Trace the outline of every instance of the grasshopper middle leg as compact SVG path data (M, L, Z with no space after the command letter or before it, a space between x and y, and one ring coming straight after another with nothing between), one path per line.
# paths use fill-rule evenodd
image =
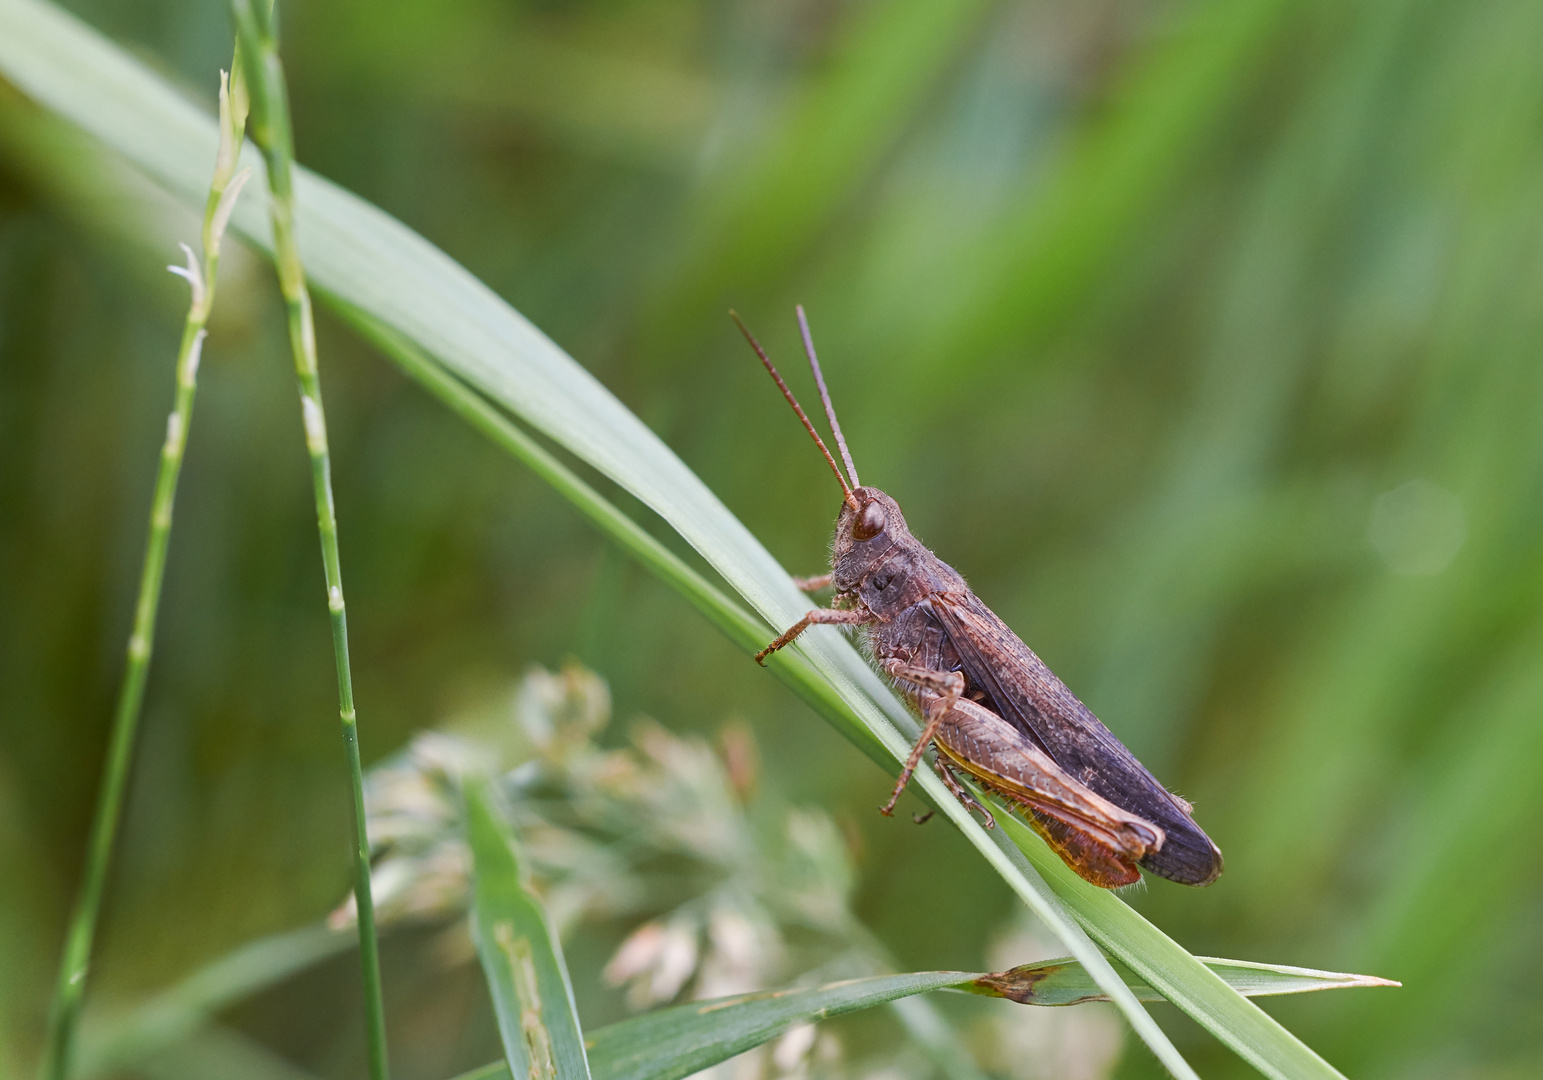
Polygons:
M941 754L934 763L935 769L952 794L968 809L978 812L982 818L982 825L989 830L996 826L994 815L962 786Z
M924 711L925 721L922 732L912 749L898 779L889 801L880 809L883 814L891 816L895 805L926 750L935 736L941 722L961 696L965 688L965 679L959 672L948 672L918 667L898 661L888 661L883 667L893 677L933 692L921 695Z

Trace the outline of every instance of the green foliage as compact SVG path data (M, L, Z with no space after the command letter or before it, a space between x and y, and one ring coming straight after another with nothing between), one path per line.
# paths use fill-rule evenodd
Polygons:
M477 1075L548 1076L570 1069L588 1075L615 1080L673 1080L777 1039L794 1039L816 1022L888 1002L941 1067L961 1076L965 1047L928 1033L945 1024L927 1003L903 1000L931 990L954 989L1029 1005L1062 1006L1107 999L1085 968L1070 959L1040 961L995 974L954 972L866 975L894 964L849 908L854 874L834 823L817 811L782 807L757 794L756 752L746 728L730 725L719 734L722 754L646 720L633 724L629 749L607 750L598 745L611 717L607 688L595 675L572 667L557 675L533 669L515 690L509 715L468 717L417 738L407 752L379 765L369 776L370 834L376 838L374 895L387 925L444 924L445 952L456 954L467 909L507 1056ZM293 933L247 945L89 1035L84 1075L143 1065L198 1043L218 1012L336 953L355 910L351 898L332 918L337 929ZM593 1030L580 1041L557 928L579 941L607 916L644 917L625 937L602 973L606 982L626 988L629 1005L641 1009L687 997L693 1000ZM1385 984L1362 976L1223 960L1204 961L1230 985L1252 996ZM1162 998L1128 971L1122 975L1142 1001ZM797 984L777 991L724 993L784 981L797 975ZM847 1068L886 1066L884 1055Z
M792 622L805 602L764 550L658 439L564 354L417 237L362 203L312 177L298 176L294 225L312 238L306 260L318 285L422 347L450 370L602 470L661 514L774 626ZM1134 945L1100 932L1099 920L1082 920L1124 961L1157 983L1183 988L1172 999L1272 1076L1333 1075L1327 1065L1270 1018L1237 995L1153 928L1137 929ZM1037 916L1046 922L1126 1014L1134 1029L1176 1076L1191 1076L1191 1070L1096 949L1018 853L988 835L929 772L915 779ZM69 69L44 66L30 60L32 39L53 40L43 55L73 51L61 42L81 35L39 9L14 21L18 45L7 58L21 83L103 137L113 138L108 107L135 111L173 106L131 67L100 54L101 78L113 87L112 96L87 104L69 84ZM916 729L902 705L842 639L829 633L806 635L796 646L846 704L828 714L841 728L860 724L900 762ZM120 151L175 185L179 152L164 139L158 147L116 142ZM321 494L325 468L325 439L313 440L308 426L325 544L331 534L332 499ZM309 340L294 324L309 321L302 288L285 287L293 341ZM273 219L280 268L292 261L286 212ZM327 558L335 624L341 625L341 593L336 586L336 555ZM315 402L314 363L296 355L305 395ZM234 223L260 241L267 222L247 216ZM347 687L346 653L339 646L340 686ZM374 972L373 950L366 949L366 972ZM373 935L367 909L360 934ZM191 129L168 118L164 130ZM1061 878L1063 890L1088 891Z
M429 235L590 369L792 569L814 572L835 500L815 461L716 311L743 310L779 359L792 355L791 301L806 303L862 474L897 495L916 528L1196 812L1228 856L1227 874L1202 894L1158 884L1124 900L1190 949L1382 973L1405 981L1400 992L1284 1000L1270 1010L1349 1075L1525 1076L1539 1053L1535 896L1543 864L1524 842L1543 820L1538 761L1538 305L1526 287L1543 246L1537 199L1540 11L1526 2L937 6L920 44L901 23L926 5L810 9L801 5L342 3L285 9L299 160ZM147 278L197 226L131 173L8 89L0 93L0 463L0 686L0 877L28 884L0 896L0 1073L26 1073L79 853L124 631L160 414L179 296ZM977 965L1006 904L1000 882L946 831L876 820L885 780L664 590L609 553L541 484L502 463L324 318L334 453L355 606L356 678L382 754L527 662L576 654L612 679L618 700L691 731L737 711L761 733L768 786L830 809L862 850L856 909L907 970ZM303 473L274 458L295 437L293 390L273 363L282 330L264 278L229 251L169 567L162 638L93 995L130 1002L255 935L311 921L342 893L335 745L323 733L330 686ZM219 5L74 2L87 19L203 97L230 40ZM351 990L319 968L286 987L285 1019L240 1012L210 1046L244 1028L317 1073L351 1070L358 1029L311 1036L303 1018L346 1006ZM495 1056L495 1031L471 1020L403 1037L426 1077L448 1075ZM688 570L707 568L586 463L560 462ZM1241 1061L1164 1010L1156 1015L1203 1076L1242 1075ZM572 952L580 1014L603 1026L622 1008L593 978L601 959ZM406 945L387 959L388 990L409 994L429 964ZM105 117L126 143L165 138L142 110ZM75 89L90 90L99 67L73 54Z

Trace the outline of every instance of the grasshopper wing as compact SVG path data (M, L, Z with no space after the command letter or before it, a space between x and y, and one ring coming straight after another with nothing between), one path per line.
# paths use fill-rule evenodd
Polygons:
M1140 863L1154 873L1186 885L1204 885L1214 881L1224 868L1220 851L1192 819L1187 805L1172 795L1008 627L971 592L935 593L927 601L957 652L970 690L984 693L986 705L1044 749L1067 774L1117 806L1159 826L1166 836L1160 849L1147 854Z

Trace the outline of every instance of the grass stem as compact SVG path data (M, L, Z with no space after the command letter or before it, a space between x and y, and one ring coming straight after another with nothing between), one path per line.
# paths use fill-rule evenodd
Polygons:
M252 110L251 137L263 154L267 169L275 264L287 315L291 348L298 379L306 443L310 459L338 681L339 707L353 807L353 867L368 1044L369 1068L372 1080L385 1080L388 1074L383 997L373 906L361 760L347 640L346 610L342 583L325 414L320 387L312 305L294 232L293 145L285 83L270 5L252 0L231 0L240 46L249 74Z
M158 608L170 538L174 501L190 428L205 327L213 304L221 238L247 174L235 172L248 105L238 57L228 78L221 72L219 151L206 203L202 231L203 264L185 243L186 265L167 268L187 280L191 295L175 368L175 395L160 456L149 519L147 542L123 676L117 700L80 890L71 916L51 1007L39 1073L40 1080L63 1080L68 1074L101 906L121 818L152 654Z

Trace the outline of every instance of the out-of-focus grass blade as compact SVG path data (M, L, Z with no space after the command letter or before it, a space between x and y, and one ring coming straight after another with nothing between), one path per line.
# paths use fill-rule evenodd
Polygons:
M139 1062L163 1047L182 1042L207 1024L216 1013L321 961L358 945L351 929L335 930L320 924L258 938L213 961L180 982L125 1013L96 1021L89 1012L83 1027L77 1073L82 1076L117 1070L128 1062Z
M755 147L750 156L728 155L730 165L704 194L682 242L683 255L667 283L645 311L647 347L664 347L678 336L699 334L706 319L721 319L721 283L732 279L741 290L752 290L782 278L791 263L819 239L862 186L862 182L912 122L995 0L892 0L888 3L862 6L840 36L835 56L789 105L774 132Z
M1509 653L1492 677L1464 704L1462 713L1443 740L1429 749L1425 765L1411 784L1417 806L1395 851L1399 857L1392 880L1377 902L1369 905L1354 925L1355 952L1369 961L1391 967L1410 980L1411 988L1391 1010L1383 1003L1357 1002L1335 1016L1331 1034L1349 1057L1370 1065L1373 1053L1358 1042L1357 1034L1367 1030L1392 1031L1415 1043L1423 1028L1440 1024L1452 992L1439 990L1441 984L1462 986L1473 977L1474 941L1487 931L1499 936L1508 913L1529 910L1536 903L1537 852L1518 852L1513 860L1498 860L1491 855L1512 842L1518 823L1543 819L1543 791L1536 779L1537 763L1543 759L1543 724L1539 723L1539 702L1543 700L1543 672L1536 661L1543 647L1543 624L1536 624Z
M510 1074L520 1080L589 1080L590 1073L569 979L559 943L540 903L525 890L512 836L493 808L489 786L485 780L469 780L465 787L465 829L473 859L472 932L493 1002Z
M767 551L655 435L572 359L453 259L383 212L302 169L297 175L297 228L312 281L320 293L364 311L410 341L462 380L616 481L665 519L773 626L789 625L807 609L807 600ZM1268 1075L1286 1077L1335 1076L1323 1060L1113 896L1102 906L1074 902L1075 918L1056 893L1077 901L1060 876L1055 892L1011 844L988 835L928 770L913 779L1088 971L1166 1067L1178 1077L1195 1073L1117 975L1082 927L1120 944L1111 950ZM204 164L215 149L214 123L158 77L72 17L39 0L0 0L0 71L26 93L107 143L182 198L202 200ZM897 762L905 756L915 724L905 707L838 632L817 627L796 646L848 706L831 717L841 724L854 714ZM233 226L260 246L269 244L268 219L256 202L239 205ZM1113 916L1123 921L1120 932L1099 923Z
M134 1062L133 1075L148 1080L275 1080L321 1080L316 1075L293 1064L255 1040L229 1027L217 1025L205 1028L180 1041Z
M1258 67L1282 22L1297 6L1278 0L1207 0L1173 12L1178 25L1123 78L1100 121L1086 126L1042 191L988 231L958 259L969 271L936 301L940 314L906 345L918 355L949 355L950 366L918 376L917 401L931 407L957 401L952 392L974 385L967 372L1007 341L1043 340L1077 309L1090 281L1138 238L1145 211L1179 184L1199 145L1241 106L1236 94L1223 89L1241 84L1240 73Z

